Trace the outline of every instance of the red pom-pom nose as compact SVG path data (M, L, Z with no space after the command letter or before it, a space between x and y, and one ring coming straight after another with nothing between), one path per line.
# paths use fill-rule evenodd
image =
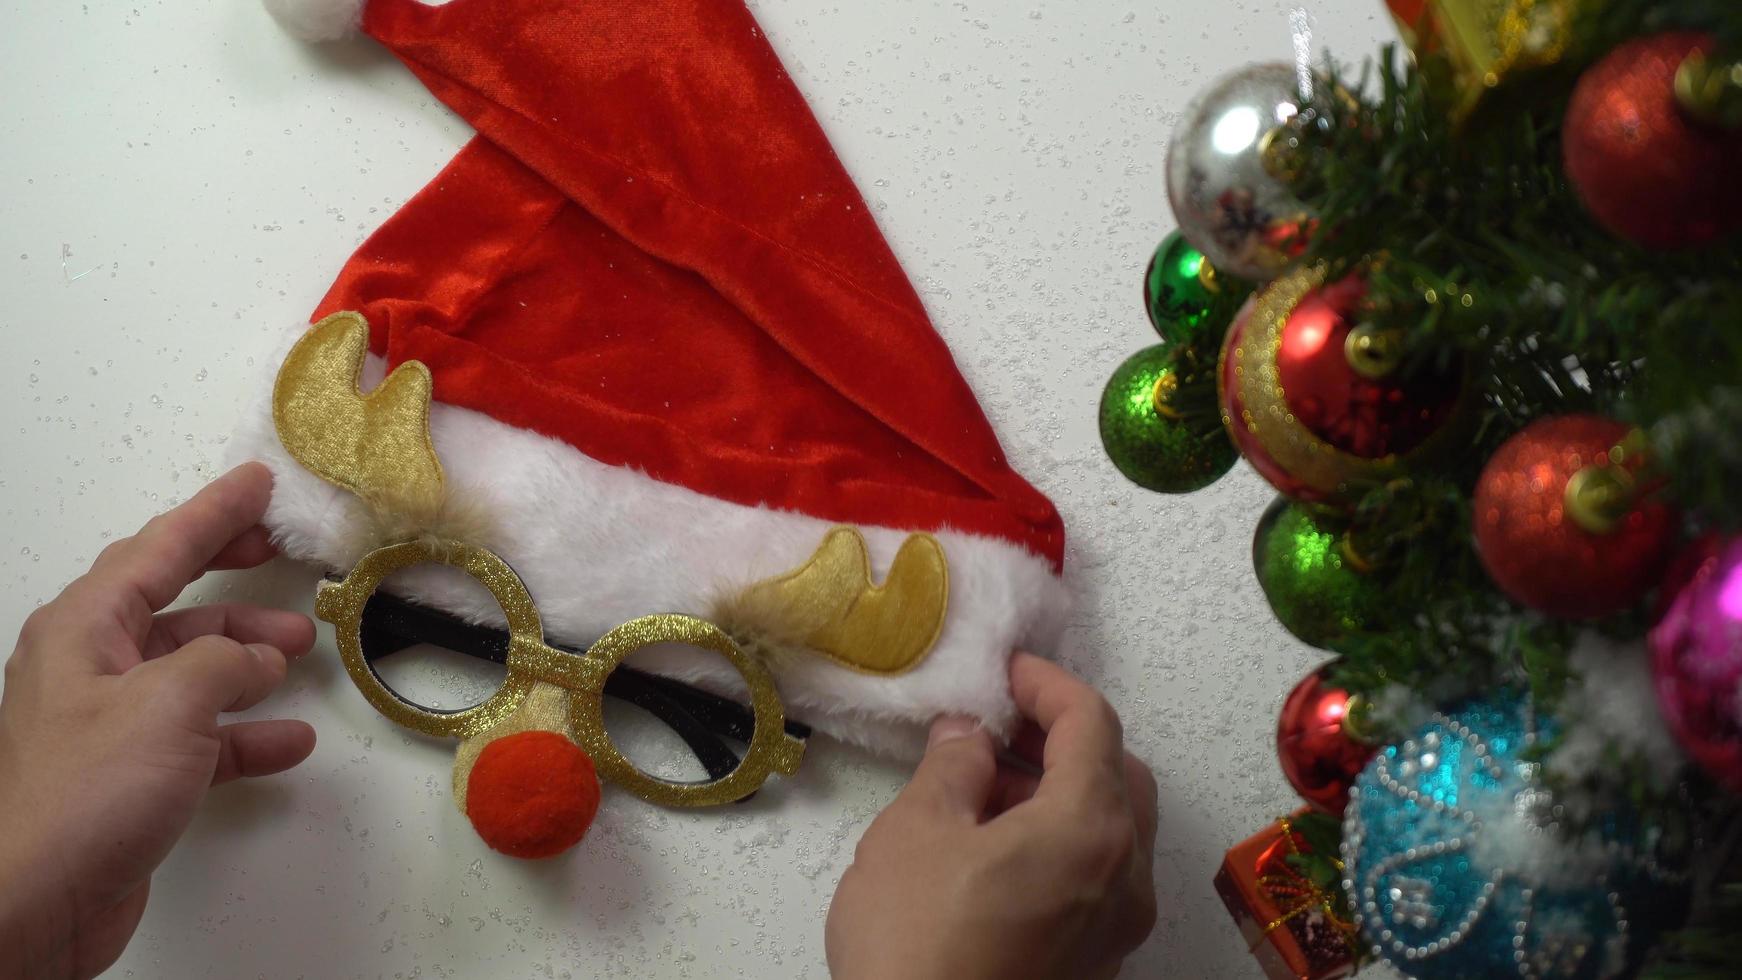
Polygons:
M600 801L600 785L591 758L568 738L555 732L536 730L509 735L490 742L479 755L467 780L466 811L478 834L491 848L516 857L543 858L558 854L580 841L592 823Z

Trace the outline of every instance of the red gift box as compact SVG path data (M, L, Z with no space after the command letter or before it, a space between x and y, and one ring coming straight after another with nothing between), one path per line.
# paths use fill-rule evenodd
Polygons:
M1291 826L1293 820L1311 811L1304 810L1273 824L1228 851L1214 884L1257 961L1272 980L1334 980L1356 972L1356 931L1344 913L1342 895L1320 888L1286 860L1290 854L1308 852L1305 842Z

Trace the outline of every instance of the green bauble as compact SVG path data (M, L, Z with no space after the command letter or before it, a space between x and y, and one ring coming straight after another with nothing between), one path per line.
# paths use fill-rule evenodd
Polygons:
M1343 535L1325 529L1307 508L1279 496L1261 519L1254 537L1253 554L1256 576L1277 619L1293 635L1312 646L1335 650L1339 641L1355 633L1372 628L1384 602L1383 575L1359 570L1343 546Z
M1203 377L1205 371L1180 371L1180 363L1194 364L1198 360L1188 348L1178 358L1159 345L1144 349L1125 361L1114 373L1103 392L1099 413L1100 435L1107 454L1126 477L1148 489L1166 493L1187 493L1207 486L1229 470L1238 456L1215 414L1191 407L1201 393L1195 389L1207 384L1213 399L1213 377Z
M1203 254L1176 231L1169 234L1156 249L1146 270L1144 284L1144 302L1150 321L1164 339L1196 335L1214 312L1214 293L1206 283L1214 281Z

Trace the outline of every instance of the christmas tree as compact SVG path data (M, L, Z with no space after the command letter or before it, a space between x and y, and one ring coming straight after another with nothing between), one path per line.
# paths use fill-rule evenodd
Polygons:
M1742 977L1742 292L1742 5L1732 0L1389 0L1404 41L1353 70L1285 63L1244 67L1213 84L1185 114L1168 150L1168 195L1178 227L1156 250L1144 278L1144 303L1161 341L1117 368L1100 402L1102 440L1118 469L1148 490L1182 494L1210 484L1243 457L1280 495L1255 522L1254 571L1276 616L1293 635L1333 657L1287 696L1278 728L1279 763L1307 805L1230 850L1217 885L1271 976L1338 977L1380 960L1413 977Z

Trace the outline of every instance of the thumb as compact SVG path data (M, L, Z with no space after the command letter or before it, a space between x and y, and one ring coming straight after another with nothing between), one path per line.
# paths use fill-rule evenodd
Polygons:
M947 716L934 721L926 751L903 796L916 798L934 807L978 819L988 803L996 775L995 747L991 736L972 719Z

